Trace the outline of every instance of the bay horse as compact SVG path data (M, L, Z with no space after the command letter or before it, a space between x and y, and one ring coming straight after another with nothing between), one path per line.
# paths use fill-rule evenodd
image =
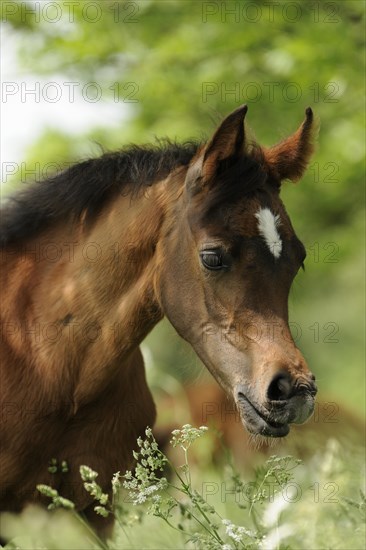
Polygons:
M99 473L98 483L108 492L112 473L132 467L131 455L137 438L155 421L155 406L146 382L140 342L165 315L181 337L187 340L222 387L234 400L247 431L266 437L286 437L291 423L303 423L313 412L316 389L314 378L290 333L288 322L288 295L293 279L305 260L305 249L295 233L280 197L281 181L301 179L313 150L314 125L312 109L307 108L305 120L294 134L268 149L249 139L243 123L248 108L243 105L227 116L207 142L178 144L166 141L153 146L133 146L79 163L41 182L36 182L7 200L1 210L1 400L0 510L17 510L36 497L35 485L46 482L75 502L78 510L95 519L90 497L80 482L79 464L87 464ZM68 469L49 473L49 460L67 461Z

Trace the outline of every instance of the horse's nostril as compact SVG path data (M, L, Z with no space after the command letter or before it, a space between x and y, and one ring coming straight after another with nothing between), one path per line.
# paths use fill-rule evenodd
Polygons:
M318 390L316 384L314 383L315 379L315 377L314 375L312 383L310 383L309 388L309 393L314 396L316 395Z
M317 387L314 381L315 380L315 376L314 375L310 375L308 380L302 378L295 381L294 388L294 393L297 395L308 395L315 396L317 392Z
M288 399L290 395L292 388L291 382L286 374L281 373L275 376L269 386L267 392L267 396L269 400L274 401L280 401Z

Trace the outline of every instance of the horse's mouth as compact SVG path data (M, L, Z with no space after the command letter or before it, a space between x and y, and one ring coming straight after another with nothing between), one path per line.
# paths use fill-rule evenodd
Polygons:
M238 399L238 405L242 420L245 426L250 433L263 436L277 438L286 436L289 432L290 428L287 422L279 422L278 419L274 420L269 413L264 412L262 407L260 411L245 395L241 393Z

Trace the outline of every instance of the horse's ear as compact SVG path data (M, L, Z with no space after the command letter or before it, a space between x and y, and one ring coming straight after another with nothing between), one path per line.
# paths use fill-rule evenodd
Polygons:
M306 117L303 123L294 134L272 147L262 149L264 154L265 161L271 173L280 181L287 179L296 182L302 177L306 169L311 156L314 150L313 142L316 137L318 127L314 122L313 112L310 107L306 109Z
M216 131L211 139L206 146L203 157L203 166L207 168L207 165L215 165L220 161L232 157L237 157L242 152L245 136L243 123L248 109L247 105L242 105L225 118Z
M203 185L214 177L217 171L219 163L226 160L236 160L242 153L245 139L244 126L243 122L247 111L247 105L242 105L225 118L217 129L212 137L200 152L198 157L193 162L188 173L188 178L195 188L199 179L202 185Z

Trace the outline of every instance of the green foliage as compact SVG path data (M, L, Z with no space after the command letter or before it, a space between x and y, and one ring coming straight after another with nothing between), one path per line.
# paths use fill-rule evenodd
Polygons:
M197 429L187 425L173 433L172 446L182 451L183 461L179 467L174 467L169 458L160 451L150 429L146 429L146 438L137 440L139 451L135 452L136 468L123 476L123 492L120 473L112 477L113 500L104 494L97 482L98 473L86 466L79 467L86 491L95 498L95 512L105 517L113 513L117 523L112 540L103 542L75 512L73 503L61 497L56 490L41 484L37 489L52 501L48 508L54 510L47 519L43 510L31 506L20 515L4 514L1 519L4 534L13 539L5 548L35 549L42 548L101 548L105 550L117 548L183 548L221 550L247 549L252 550L307 548L339 548L360 549L365 535L365 496L363 491L357 492L359 485L360 458L357 452L348 453L341 449L337 440L330 440L325 453L316 454L308 465L290 456L272 456L256 470L254 480L244 480L229 464L224 479L221 472L213 470L197 477L197 471L189 460L190 446L208 430L203 427ZM168 464L174 473L167 478L161 476ZM58 508L68 508L68 514ZM339 530L333 530L335 521ZM58 533L57 542L53 536Z

